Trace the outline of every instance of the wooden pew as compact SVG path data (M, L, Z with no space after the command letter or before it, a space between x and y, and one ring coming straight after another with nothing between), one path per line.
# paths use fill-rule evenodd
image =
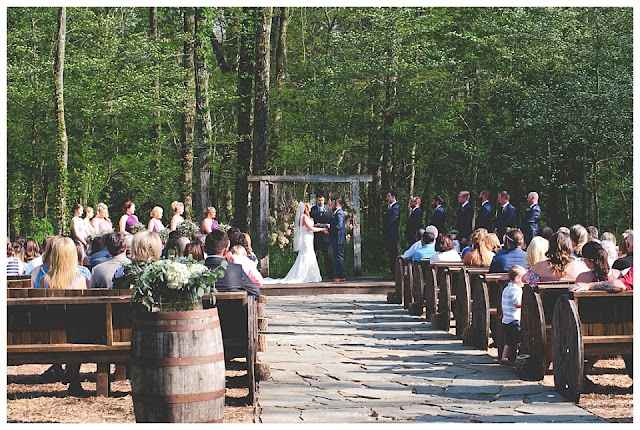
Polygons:
M558 298L562 295L568 293L568 289L572 282L562 281L558 282L539 282L537 286L525 285L523 291L521 314L521 349L520 353L528 355L526 366L526 376L532 379L539 380L543 379L552 361L551 326L555 304Z
M406 275L407 267L407 262L411 260L404 260L402 256L398 256L396 260L395 279L395 291L387 293L387 302L395 304L402 304L404 300L404 287Z
M463 344L468 345L472 344L470 326L471 328L472 308L471 283L471 276L488 273L488 267L468 266L463 266L462 271L458 278L458 285L456 295L456 325L456 335L463 340Z
M31 288L31 276L25 277L25 275L11 275L7 277L7 288Z
M622 355L625 360L629 375L633 377L633 291L614 293L603 291L586 291L559 295L554 307L552 329L553 371L555 390L570 400L578 404L582 390L585 375L601 356Z
M476 271L472 270L469 272L471 295L471 324L468 328L464 341L466 345L474 346L479 349L487 350L489 346L489 338L493 336L494 342L501 353L502 347L502 339L501 335L502 331L501 320L499 325L496 325L497 315L501 315L501 293L507 281L498 281L506 273L483 273L483 271Z
M462 270L462 262L453 263L451 262L438 262L432 264L436 273L437 297L437 307L435 317L431 322L433 327L447 331L451 328L452 313L455 308L456 290L458 285L457 278Z
M31 276L32 275L7 275L7 280L22 280L26 279L30 280Z
M438 294L436 280L436 273L434 268L431 264L429 259L422 259L420 262L420 269L422 276L422 293L425 309L425 318L433 325L433 323L437 309Z
M97 362L97 395L108 396L110 363L127 363L129 358L131 330L137 307L131 306L131 290L108 290L104 289L70 290L22 289L7 289L7 365L27 364L80 363ZM249 401L253 404L255 400L256 386L255 369L258 342L257 299L243 291L226 291L216 294L216 304L219 314L226 360L241 357L246 359L249 384ZM204 309L213 306L206 295L203 299Z

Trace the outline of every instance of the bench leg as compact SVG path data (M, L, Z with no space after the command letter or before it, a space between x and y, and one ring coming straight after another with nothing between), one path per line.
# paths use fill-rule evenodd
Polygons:
M110 363L97 363L96 386L96 396L100 396L109 397L110 387L109 377L110 369Z
M116 364L115 368L114 379L114 380L119 381L125 380L127 379L127 375L126 374L127 368L125 364Z

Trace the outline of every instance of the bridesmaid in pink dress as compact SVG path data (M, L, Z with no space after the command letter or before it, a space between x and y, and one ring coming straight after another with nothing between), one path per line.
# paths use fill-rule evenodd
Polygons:
M151 218L149 221L147 229L150 231L158 233L162 231L165 228L161 220L163 214L163 210L160 206L155 206L150 213Z
M96 207L97 214L91 221L91 225L96 233L108 233L113 231L113 227L111 221L108 217L108 210L107 206L103 203L99 203Z

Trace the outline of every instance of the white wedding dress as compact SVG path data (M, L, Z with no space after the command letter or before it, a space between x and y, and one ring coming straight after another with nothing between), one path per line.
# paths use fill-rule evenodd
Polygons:
M296 217L296 225L294 235L294 250L298 250L298 255L294 264L289 271L285 278L279 279L265 278L263 284L286 283L306 283L319 282L322 280L314 249L314 234L303 224L304 214L303 216L304 204L300 202Z

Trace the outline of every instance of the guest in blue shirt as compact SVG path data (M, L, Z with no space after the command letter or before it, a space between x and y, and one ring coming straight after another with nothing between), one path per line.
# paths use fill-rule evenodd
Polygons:
M105 240L106 235L102 236L98 236L93 239L91 243L91 254L89 257L89 264L91 268L92 268L108 260L112 257L109 252L105 245L104 238Z
M525 246L523 233L517 229L510 229L505 236L505 249L498 252L494 257L489 268L489 273L495 273L508 272L509 268L514 265L527 266L526 259L526 252L524 249Z
M435 238L437 234L434 230L438 231L434 227L430 225L425 231L422 237L422 242L423 246L415 251L412 258L412 261L418 261L429 258L436 253L435 246Z

